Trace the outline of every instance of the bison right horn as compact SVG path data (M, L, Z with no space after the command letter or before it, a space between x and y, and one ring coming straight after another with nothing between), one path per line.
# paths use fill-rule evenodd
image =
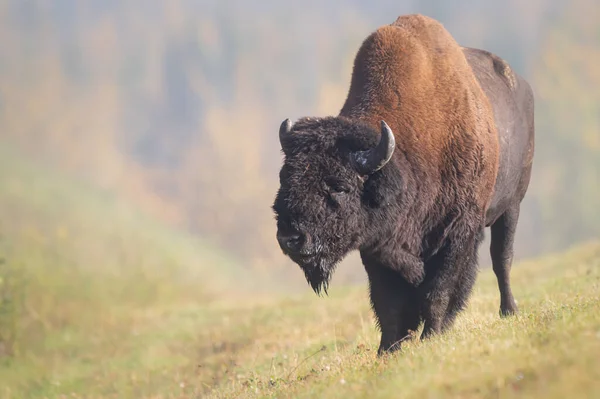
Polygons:
M279 133L279 135L280 143L284 142L282 141L283 137L290 133L290 132L292 128L292 123L290 119L288 118L283 121L280 126Z
M381 137L379 143L374 147L370 149L362 151L358 151L351 154L351 162L358 173L365 175L371 174L383 168L392 157L395 147L395 139L392 131L385 121L381 121Z

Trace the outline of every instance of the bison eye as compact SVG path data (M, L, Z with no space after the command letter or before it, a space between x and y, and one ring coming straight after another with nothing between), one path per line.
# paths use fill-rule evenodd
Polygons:
M351 191L351 189L350 185L336 177L330 177L325 179L325 182L328 187L330 192L339 194L343 194L347 193Z

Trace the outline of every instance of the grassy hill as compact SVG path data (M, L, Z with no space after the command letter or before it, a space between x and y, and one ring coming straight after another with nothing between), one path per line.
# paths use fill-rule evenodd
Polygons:
M380 360L375 357L379 336L373 324L366 287L332 287L329 297L319 298L310 293L257 295L266 292L238 265L206 244L153 223L120 202L81 183L69 181L19 158L5 149L0 154L0 398L239 398L272 397L374 398L501 397L585 398L600 397L600 243L589 243L563 253L516 264L513 273L514 289L522 313L508 320L498 318L498 292L492 270L482 270L468 310L462 314L451 332L426 342L409 342L403 352Z

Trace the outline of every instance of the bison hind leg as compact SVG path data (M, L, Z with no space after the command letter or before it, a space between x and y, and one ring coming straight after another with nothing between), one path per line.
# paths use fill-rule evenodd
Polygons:
M508 209L504 213L491 227L491 243L490 250L494 272L497 276L497 280L500 293L500 315L503 317L512 315L517 313L518 309L514 298L512 292L510 280L510 273L512 265L513 255L513 246L520 209L520 204L517 203Z
M381 339L378 351L378 356L394 352L400 349L401 343L410 337L410 331L416 331L420 323L420 316L418 306L416 306L416 289L412 286L396 272L368 259L365 263L365 267L369 280L371 304L376 317L377 324L381 332Z

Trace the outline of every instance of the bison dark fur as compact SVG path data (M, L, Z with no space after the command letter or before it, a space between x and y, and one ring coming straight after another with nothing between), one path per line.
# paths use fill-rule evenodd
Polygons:
M337 117L301 118L294 125L287 119L280 127L280 140L285 159L280 172L280 186L273 207L277 220L277 238L284 253L300 266L315 292L326 290L336 264L351 251L359 249L369 280L371 303L382 334L378 354L393 351L424 322L422 338L446 330L466 304L477 275L477 252L486 226L492 229L491 255L500 290L502 315L513 314L517 309L511 292L509 276L513 253L513 243L520 205L529 184L534 148L533 97L530 86L498 57L482 50L461 48L438 21L419 15L400 16L393 24L379 28L364 41L356 56L348 98Z

